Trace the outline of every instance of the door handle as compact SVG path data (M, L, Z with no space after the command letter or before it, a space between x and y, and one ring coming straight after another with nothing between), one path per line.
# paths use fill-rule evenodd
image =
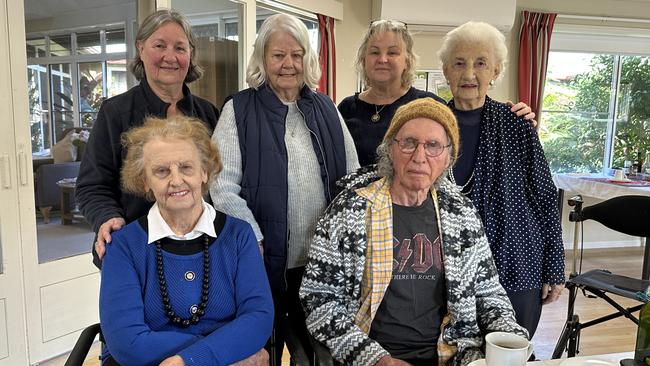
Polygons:
M23 146L21 143L18 155L18 163L19 169L20 183L22 186L26 186L28 182L27 181L27 175L26 157L24 151Z

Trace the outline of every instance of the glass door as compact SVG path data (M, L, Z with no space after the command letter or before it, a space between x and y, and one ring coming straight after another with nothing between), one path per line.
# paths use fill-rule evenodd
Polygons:
M15 69L15 62L10 55L14 54L15 39L11 35L9 31L0 32L0 107L4 112L4 118L0 126L0 201L2 205L0 212L0 366L27 365L26 332L24 326L25 318L21 254L21 237L20 224L17 213L19 210L18 199L23 183L27 182L26 166L31 152L28 144L17 143L14 137L16 124L25 116L24 109L16 107L12 98ZM16 1L0 7L0 29L7 30L17 26L13 23ZM24 54L24 42L21 50ZM24 74L24 67L20 71ZM18 110L24 110L21 114Z
M7 29L25 30L16 33L22 49L10 53L27 55L21 70L14 70L15 80L6 84L25 88L14 91L14 102L25 115L11 136L24 144L28 168L25 189L19 193L20 208L11 212L15 216L19 210L20 230L16 230L22 237L23 280L16 283L24 283L24 307L29 361L12 365L37 364L70 350L85 327L98 322L99 271L92 263L91 249L94 238L93 230L76 209L74 197L75 180L89 135L103 99L127 91L127 60L134 56L133 39L137 13L136 1L109 0L91 6L83 2L63 3L52 0L23 0L24 10L16 17L21 24Z

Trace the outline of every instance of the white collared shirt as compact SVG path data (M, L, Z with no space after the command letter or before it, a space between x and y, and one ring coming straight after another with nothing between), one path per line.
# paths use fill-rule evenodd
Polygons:
M176 235L162 217L156 202L149 211L147 216L148 224L148 244L152 243L163 238L169 238L177 240L191 240L206 234L213 238L217 237L214 227L214 220L216 216L216 212L214 208L203 200L203 211L198 221L193 230L184 235L180 236Z

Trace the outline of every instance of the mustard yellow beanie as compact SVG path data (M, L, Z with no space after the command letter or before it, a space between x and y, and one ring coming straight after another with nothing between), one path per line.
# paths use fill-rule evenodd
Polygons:
M398 108L383 139L384 143L393 139L405 123L417 118L427 118L439 123L443 126L450 141L452 150L451 153L452 163L457 160L459 149L459 133L458 124L455 116L451 110L445 105L429 97L417 99L406 104Z

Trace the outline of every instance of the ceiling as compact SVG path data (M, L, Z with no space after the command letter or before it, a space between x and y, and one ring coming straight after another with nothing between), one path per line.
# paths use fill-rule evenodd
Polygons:
M24 0L25 14L26 21L50 18L69 13L74 12L80 9L85 9L104 8L108 6L116 5L129 4L134 2L134 0Z

